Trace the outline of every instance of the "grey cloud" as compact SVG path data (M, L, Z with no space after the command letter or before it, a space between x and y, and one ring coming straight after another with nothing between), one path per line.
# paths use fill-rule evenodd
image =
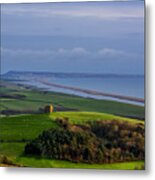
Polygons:
M105 48L99 50L94 52L89 51L83 48L77 47L76 48L68 49L61 48L57 50L52 50L48 49L42 50L35 50L17 49L9 49L1 48L2 57L5 56L10 56L10 57L20 59L22 62L22 59L29 58L34 60L32 61L38 61L38 58L43 60L50 59L52 61L65 59L63 60L69 60L74 61L74 59L78 59L81 58L83 60L111 60L109 59L113 60L118 58L122 59L123 58L136 57L136 55L125 52L120 50Z

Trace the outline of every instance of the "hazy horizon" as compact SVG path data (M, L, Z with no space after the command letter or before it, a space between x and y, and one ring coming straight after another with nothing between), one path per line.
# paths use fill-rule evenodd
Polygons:
M135 74L137 73L133 74L122 74L116 73L118 74L114 73L98 73L92 72L94 73L90 72L66 72L52 71L29 71L15 70L11 70L7 71L3 73L0 73L3 75L9 73L13 73L11 72L15 73L13 72L18 73L56 73L60 74L58 73L63 74L84 74L88 75L86 74L90 75L88 74L97 75L113 75L124 76L122 75L127 76L144 76L144 74Z

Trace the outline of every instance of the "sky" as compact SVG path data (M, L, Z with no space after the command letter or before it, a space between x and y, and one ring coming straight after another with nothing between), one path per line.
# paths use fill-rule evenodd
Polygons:
M119 2L89 2L65 3L21 4L5 4L1 5L1 70L3 74L11 70L22 71L37 71L58 72L103 73L128 74L144 74L144 1L133 1Z

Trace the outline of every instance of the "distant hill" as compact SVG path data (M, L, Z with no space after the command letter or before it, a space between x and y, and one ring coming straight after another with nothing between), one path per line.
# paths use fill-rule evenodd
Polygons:
M4 79L19 79L36 78L40 78L38 77L44 78L49 77L66 78L93 78L116 77L134 77L144 77L144 75L134 74L133 75L127 74L106 74L84 73L73 73L57 72L41 72L25 71L9 71L6 73L1 75L1 78Z

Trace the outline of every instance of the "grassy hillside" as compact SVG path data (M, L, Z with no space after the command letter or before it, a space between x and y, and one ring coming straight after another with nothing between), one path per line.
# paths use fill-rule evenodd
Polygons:
M86 112L82 111L80 112L53 112L50 116L51 120L52 119L60 117L65 118L65 117L69 118L69 121L74 124L83 124L87 122L88 121L105 120L111 120L126 121L134 123L140 123L144 124L144 122L137 119L126 118L118 116L105 113L90 112Z
M0 134L0 154L6 156L15 163L20 165L32 167L53 167L57 168L61 167L68 168L86 168L109 169L139 169L143 167L145 162L141 161L120 163L108 164L91 164L77 163L73 163L66 161L55 160L43 159L45 158L40 159L32 157L23 156L23 153L26 142L25 141L33 139L39 135L43 130L53 128L57 128L58 126L54 120L58 117L68 117L72 123L84 123L88 120L102 119L103 120L109 120L113 119L121 121L130 121L134 123L140 123L138 122L144 123L135 119L124 118L108 114L101 113L83 112L56 112L50 115L46 114L38 115L19 115L7 117L2 117L0 120L0 125L1 129Z
M8 141L12 142L17 141L21 141L30 140L34 138L41 132L46 129L47 129L58 126L56 124L56 123L49 118L48 115L16 115L18 116L4 117L0 118L0 125L1 129L0 134L0 141Z
M77 124L82 124L89 120L89 121L102 120L110 120L114 119L121 121L129 121L135 123L144 122L135 119L125 118L113 115L101 113L89 112L55 112L50 115L46 114L26 115L16 115L8 117L1 117L0 120L0 125L1 129L0 134L0 141L17 141L30 140L34 138L41 132L46 129L52 128L56 128L57 126L56 122L54 120L58 117L68 117L70 121L71 122Z

